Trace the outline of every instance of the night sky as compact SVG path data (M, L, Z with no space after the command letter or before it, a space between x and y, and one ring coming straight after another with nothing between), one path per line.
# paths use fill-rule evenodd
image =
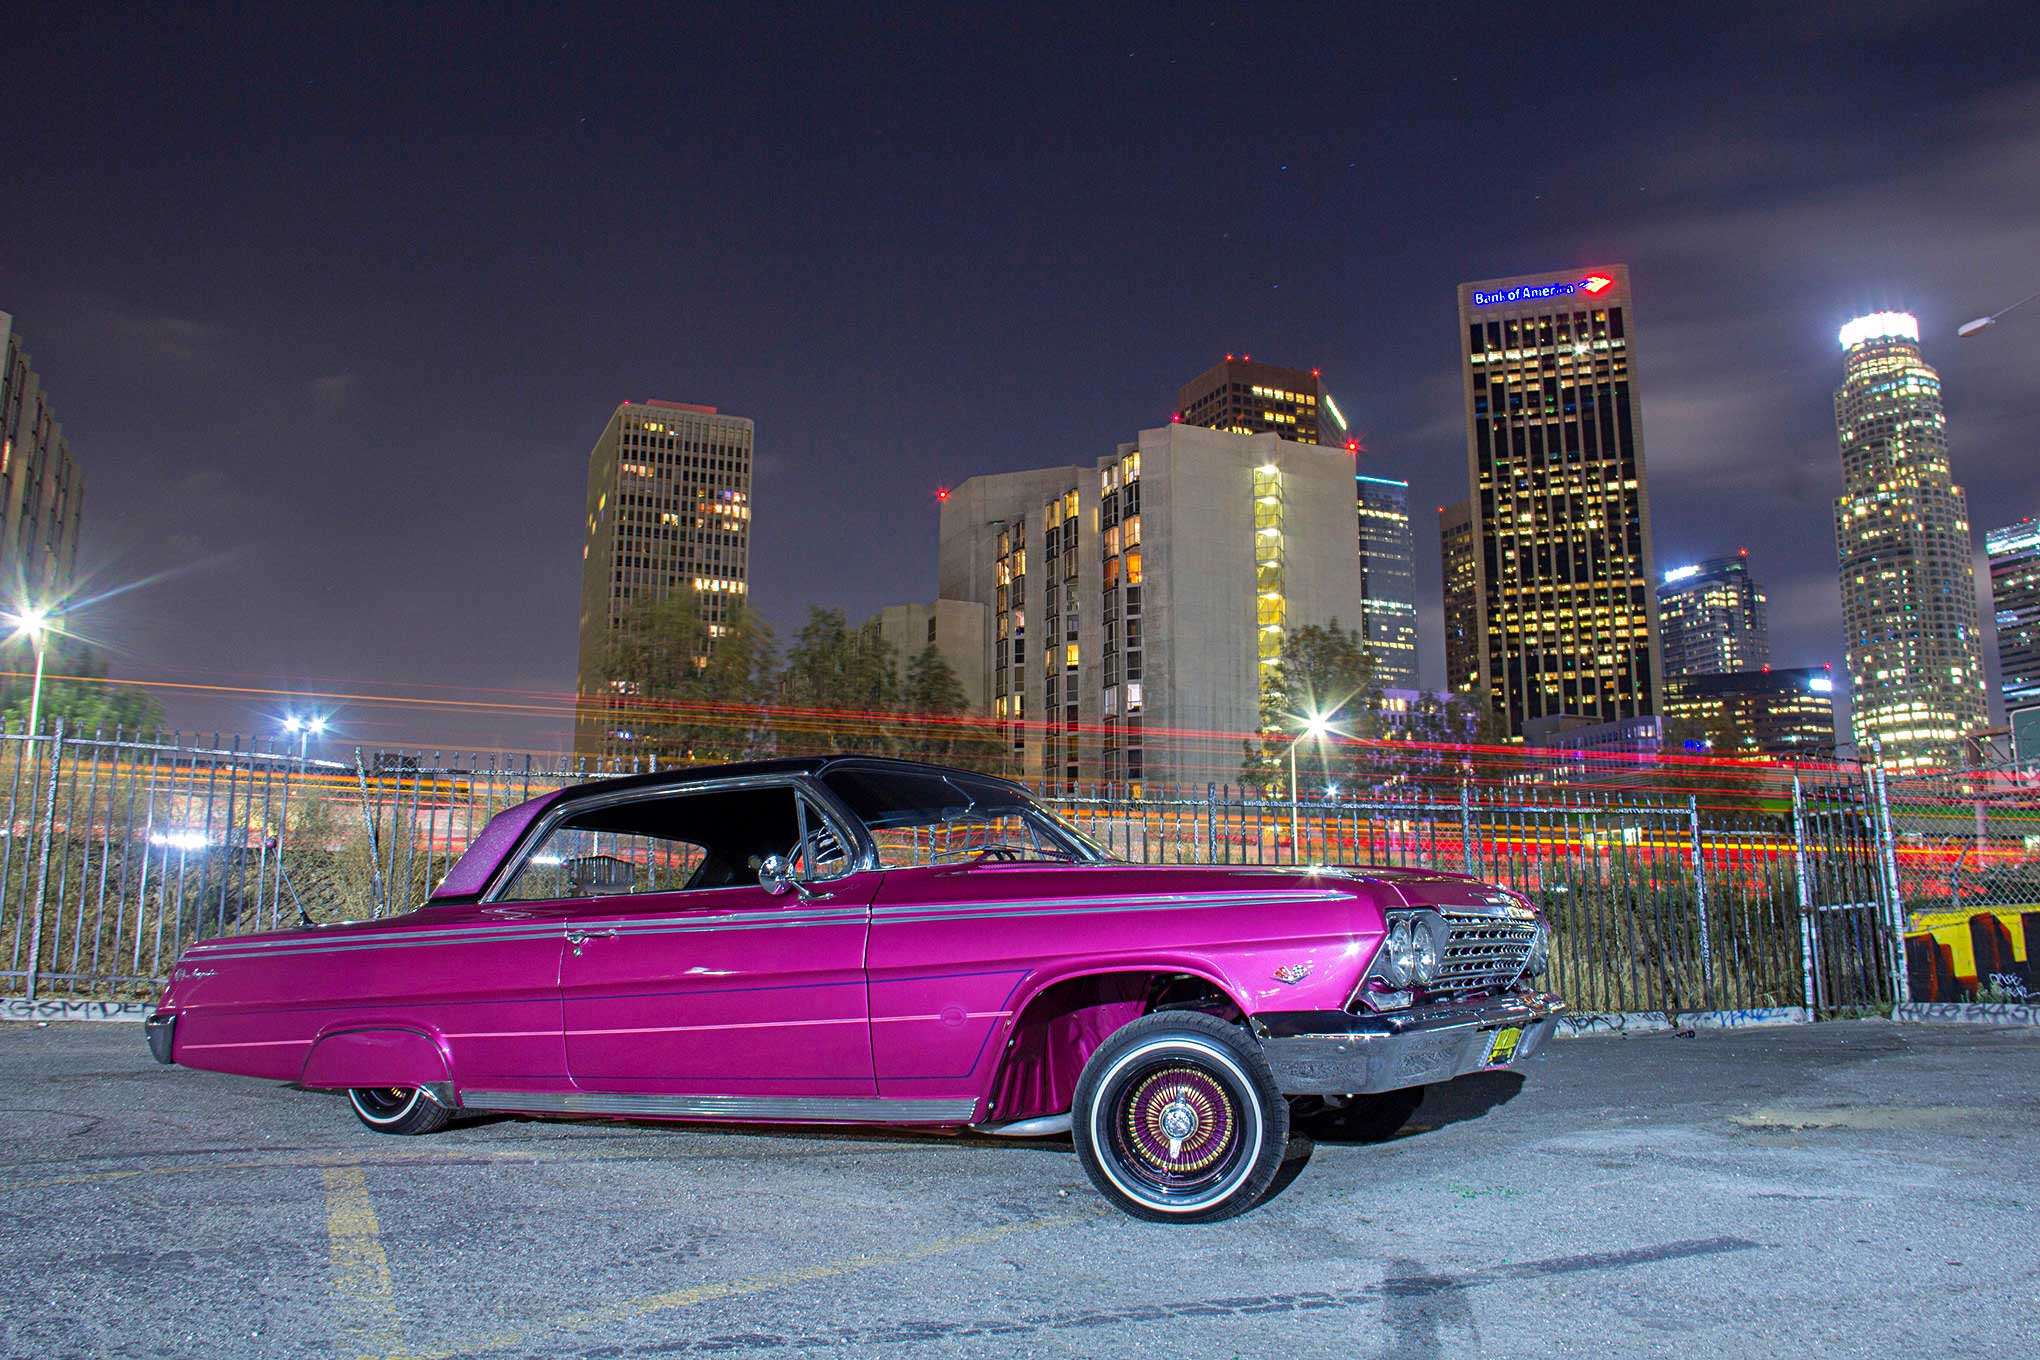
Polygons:
M786 637L813 603L864 613L935 592L935 487L978 473L1092 459L1168 416L1176 387L1230 350L1317 368L1368 444L1362 468L1413 482L1426 681L1441 675L1435 506L1467 492L1454 291L1462 279L1628 263L1659 568L1744 545L1771 595L1775 664L1842 661L1830 503L1841 482L1831 415L1841 321L1886 306L1916 311L1946 385L1952 452L1978 531L2040 510L2040 303L1958 343L1955 326L2040 287L2040 6L1865 4L1772 7L1184 6L920 13L837 25L813 9L594 8L559 16L492 5L305 20L291 8L15 6L8 17L0 303L26 337L87 478L82 559L94 589L153 578L80 620L124 675L189 683L563 704L573 685L585 456L615 403L652 397L712 404L758 421L752 600ZM337 715L346 742L562 746L568 723L501 710L353 704ZM170 719L186 727L268 731L284 701L198 690L165 693Z

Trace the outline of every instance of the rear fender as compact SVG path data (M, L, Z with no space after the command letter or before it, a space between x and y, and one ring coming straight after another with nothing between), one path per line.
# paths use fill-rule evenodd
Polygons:
M451 1063L441 1041L421 1030L391 1026L335 1028L319 1037L307 1058L298 1084L311 1089L338 1089L380 1086L424 1087L451 1081Z

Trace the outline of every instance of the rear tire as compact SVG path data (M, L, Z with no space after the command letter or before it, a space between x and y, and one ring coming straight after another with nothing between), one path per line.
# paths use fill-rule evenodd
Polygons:
M1265 1196L1281 1169L1289 1138L1289 1106L1257 1044L1243 1029L1212 1016L1190 1012L1165 1012L1142 1017L1117 1030L1089 1057L1076 1087L1071 1130L1078 1158L1091 1182L1113 1204L1133 1217L1160 1222L1210 1222L1244 1212Z
M446 1127L453 1113L419 1088L392 1087L350 1088L348 1095L351 1106L362 1123L376 1132L395 1135L421 1135L436 1132Z

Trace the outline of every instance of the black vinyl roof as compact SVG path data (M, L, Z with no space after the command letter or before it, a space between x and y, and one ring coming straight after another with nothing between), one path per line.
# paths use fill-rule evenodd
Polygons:
M883 756L845 753L828 755L781 757L761 760L697 766L677 766L671 769L594 781L572 787L568 792L574 796L595 791L610 791L654 787L675 787L726 779L778 775L818 775L833 767L849 765L872 770L894 770L904 773L955 775L994 782L1026 793L1024 786L1005 778L947 766Z

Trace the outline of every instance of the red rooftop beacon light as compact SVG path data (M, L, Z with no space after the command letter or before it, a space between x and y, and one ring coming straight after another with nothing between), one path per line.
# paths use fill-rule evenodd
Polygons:
M1183 419L1182 413L1179 412L1172 414L1171 423L1181 423Z
M935 499L939 502L946 502L951 497L951 489L945 486L938 486L935 492Z

